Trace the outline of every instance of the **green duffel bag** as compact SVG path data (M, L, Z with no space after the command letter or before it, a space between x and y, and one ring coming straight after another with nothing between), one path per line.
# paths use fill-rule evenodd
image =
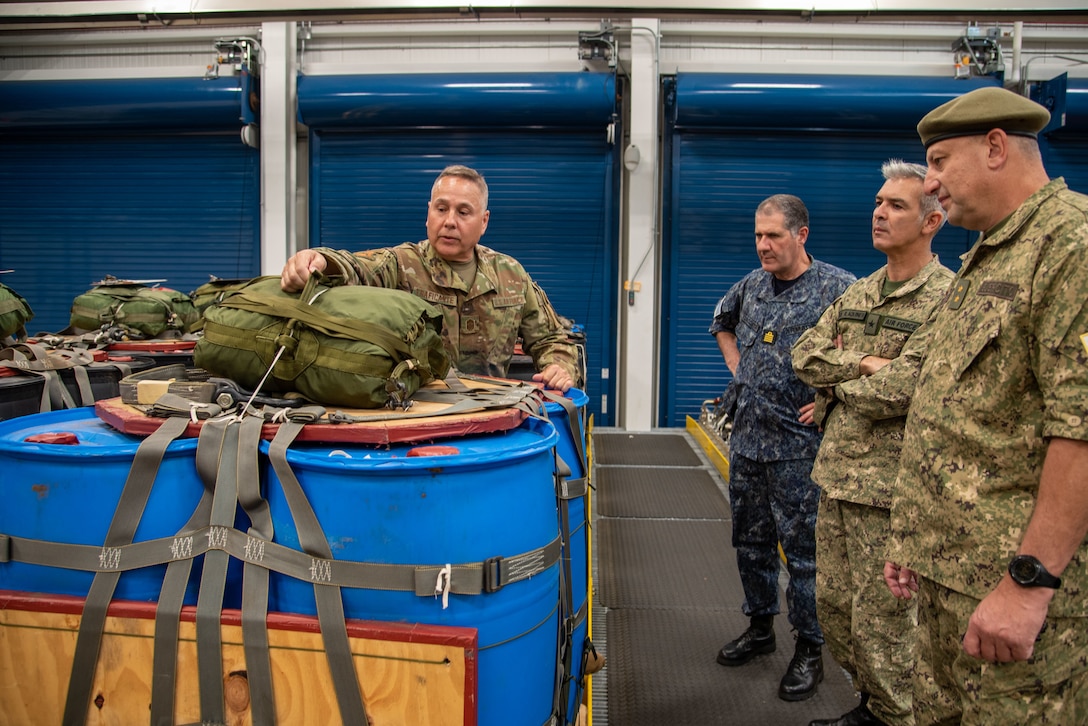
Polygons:
M220 278L212 275L208 281L190 292L189 296L198 312L202 314L210 306L219 302L227 295L249 284L253 278L232 279Z
M7 286L0 284L0 339L14 335L17 340L23 340L28 336L24 325L33 318L34 314L30 306L24 298Z
M283 293L278 275L258 278L204 311L204 334L194 349L194 364L214 375L232 379L245 388L270 393L297 393L319 404L371 409L404 403L418 388L446 375L451 366L441 338L442 314L428 303L405 291L367 286L327 286L327 281L315 272L302 293Z
M87 331L98 330L104 326L116 326L132 330L148 338L157 338L168 332L188 333L199 320L200 316L188 295L173 289L162 287L150 287L138 282L121 280L108 276L105 280L74 299L71 309L70 327Z

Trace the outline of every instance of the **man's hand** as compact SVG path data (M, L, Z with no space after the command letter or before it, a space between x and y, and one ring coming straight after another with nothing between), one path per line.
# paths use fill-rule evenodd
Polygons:
M918 591L917 575L914 571L891 562L886 562L884 568L884 576L885 582L892 594L897 598L903 600L910 600L914 593Z
M548 365L541 371L533 375L532 380L538 382L543 382L546 388L558 390L564 393L574 386L574 381L568 372L563 368L557 364L552 364Z
M295 292L303 289L312 272L325 270L328 262L322 254L312 249L304 249L292 256L285 265L281 274L281 289L287 292Z
M872 375L892 361L890 359L872 355L866 355L860 362L859 367L861 375L866 376Z
M982 600L970 618L968 628L963 640L964 651L970 656L991 662L1004 663L1016 661L1026 661L1033 653L1035 642L1044 624L1049 603L1055 591L1047 588L1026 588L1015 584L1007 574L996 588Z
M798 419L799 422L806 425L810 425L814 423L814 417L815 401L807 403L802 406L799 411L800 415Z

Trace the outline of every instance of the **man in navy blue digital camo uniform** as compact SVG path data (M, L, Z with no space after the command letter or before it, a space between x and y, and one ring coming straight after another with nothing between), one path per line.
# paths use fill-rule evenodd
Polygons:
M816 323L825 309L856 279L849 272L811 258L803 248L809 233L807 208L798 197L780 194L760 202L755 215L755 240L761 266L733 286L718 303L709 332L714 335L734 379L737 401L729 443L729 490L733 523L733 542L745 596L743 612L750 617L750 628L719 651L717 663L736 667L776 648L772 617L779 612L779 542L784 552L790 577L786 593L789 620L797 635L796 650L777 692L782 700L797 701L811 697L823 677L822 636L815 610L815 525L820 491L810 475L821 437L812 420L815 392L797 379L792 367L790 350L803 332Z

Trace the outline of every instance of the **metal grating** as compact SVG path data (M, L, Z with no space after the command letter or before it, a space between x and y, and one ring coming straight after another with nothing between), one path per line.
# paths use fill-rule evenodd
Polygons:
M779 649L740 668L725 668L714 662L718 649L749 625L741 610L743 596L730 536L729 511L723 484L716 470L685 469L660 462L687 459L681 445L694 457L694 444L682 435L636 434L593 434L593 570L594 574L593 641L607 659L605 669L593 677L592 714L594 726L709 726L719 724L754 726L803 725L816 718L834 718L852 709L858 702L848 677L825 650L825 680L811 700L791 704L777 699L777 687L793 653L794 642L785 612L774 620ZM681 517L705 506L701 517ZM609 466L600 467L602 453L608 460ZM652 463L635 466L633 458Z
M725 521L677 520L600 519L597 523L599 570L598 595L601 603L610 608L734 607L739 609L744 597L737 576L726 576L736 572L735 556L730 543L730 528Z
M705 469L625 467L600 468L595 479L598 493L598 513L605 517L707 519L730 519L730 513L728 505L712 475Z
M593 438L596 465L658 466L679 467L699 467L703 464L683 434L653 434L610 433L606 434L595 434Z
M816 718L835 718L858 704L852 686L825 650L825 679L813 697L803 702L788 703L777 698L778 684L792 656L794 642L784 615L776 618L777 651L737 668L723 667L714 662L718 648L741 632L748 622L738 611L699 608L658 610L634 609L609 610L608 616L609 652L607 666L609 673L607 700L609 722L626 726L710 726L716 724L742 724L746 726L801 726Z

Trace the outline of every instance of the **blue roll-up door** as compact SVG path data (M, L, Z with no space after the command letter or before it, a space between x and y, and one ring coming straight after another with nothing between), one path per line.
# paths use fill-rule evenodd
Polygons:
M1051 177L1063 177L1070 188L1083 193L1088 193L1088 79L1067 79L1065 85L1065 124L1051 133L1044 134L1041 140L1041 147L1046 168Z
M547 293L558 313L584 327L587 339L589 407L598 425L610 425L613 419L615 345L614 300L617 287L616 159L609 131L615 108L615 87L612 75L574 72L570 74L521 74L319 77L298 79L300 119L311 128L310 244L357 251L424 239L427 205L435 176L447 165L459 163L478 169L489 183L491 219L482 243L517 258Z
M0 268L15 270L0 280L27 298L36 313L30 331L59 331L67 326L72 299L106 274L139 279L164 279L165 285L187 293L213 276L249 277L259 274L259 153L243 144L238 133L247 79L154 79L68 82L64 81L0 83Z
M663 300L662 400L658 425L683 427L687 416L698 417L702 402L720 394L731 377L714 340L707 332L715 303L731 286L758 265L753 238L754 210L760 201L775 193L793 193L805 201L810 213L811 228L806 248L815 257L865 276L886 262L872 247L870 230L873 199L883 182L879 168L890 157L924 164L924 151L914 130L918 119L938 104L975 87L998 83L990 78L975 80L701 74L682 74L666 81L665 185L666 215L663 272L666 294ZM976 235L947 225L935 239L935 250L946 265L954 269Z

